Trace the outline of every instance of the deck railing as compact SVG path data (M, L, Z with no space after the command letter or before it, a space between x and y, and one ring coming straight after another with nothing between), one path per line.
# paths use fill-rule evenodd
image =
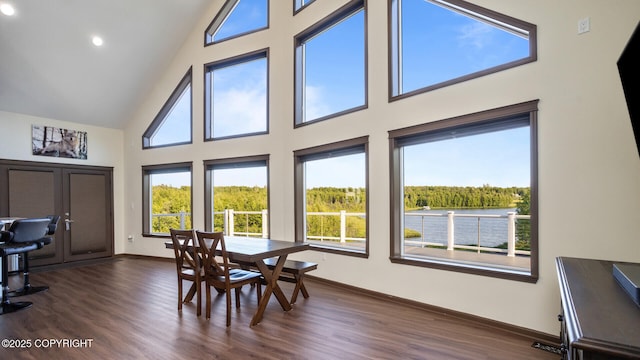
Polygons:
M479 252L504 253L508 256L523 255L530 256L531 252L527 250L517 250L516 247L517 236L516 231L516 220L520 219L525 220L530 220L530 215L519 215L514 212L508 212L507 215L489 214L457 214L453 211L449 211L445 214L423 213L405 213L405 216L416 217L421 217L422 228L420 240L405 239L405 244L423 247L446 247L442 242L426 241L425 236L424 221L425 217L447 217L447 230L446 249L452 251L456 249L467 250L473 250ZM506 237L507 249L485 246L481 246L481 219L505 219L507 222L507 232ZM476 244L455 244L455 218L477 218L477 240Z
M518 255L530 256L531 252L527 250L516 250L517 237L516 230L516 220L530 220L530 215L519 215L514 212L510 212L506 215L484 214L457 214L453 211L449 211L445 214L421 213L405 213L405 216L414 217L421 217L422 229L420 238L416 241L412 238L405 238L404 245L423 247L442 247L449 251L458 249L462 250L495 253L502 253L512 257ZM226 209L220 212L214 212L214 215L223 215L223 231L227 236L268 237L268 210L254 211L240 211L232 209ZM347 217L366 217L366 213L348 213L344 210L337 212L308 212L306 216L319 216L323 219L328 216L339 216L340 231L338 236L329 234L335 234L335 229L325 229L322 219L319 234L307 234L307 239L321 242L328 241L344 243L348 241L365 243L366 238L347 236ZM507 234L505 234L507 249L486 246L482 246L481 231L481 219L505 219L507 223ZM455 218L477 218L477 244L456 244L455 231ZM447 217L447 235L446 244L441 242L429 241L426 238L427 231L424 226L425 217ZM250 216L261 216L260 232L250 231ZM179 216L181 228L185 226L185 219L190 213L181 212L176 214L153 214L154 217L171 216ZM238 216L242 216L240 222L244 231L238 231Z
M232 209L226 209L222 211L212 213L215 215L223 215L223 231L225 235L230 236L261 237L264 238L268 238L268 210L264 209L260 211L240 211ZM260 216L260 232L250 231L250 216ZM238 231L237 223L242 224L243 231ZM238 221L237 217L241 217L239 221Z
M323 241L327 240L334 241L338 241L343 244L348 241L365 242L367 238L353 237L347 236L347 217L366 217L366 213L347 213L345 209L338 212L307 212L306 216L321 216L321 222L320 226L321 232L320 234L311 234L307 233L307 239L312 240ZM324 233L324 226L323 219L327 216L338 216L340 219L340 227L339 236L332 236Z

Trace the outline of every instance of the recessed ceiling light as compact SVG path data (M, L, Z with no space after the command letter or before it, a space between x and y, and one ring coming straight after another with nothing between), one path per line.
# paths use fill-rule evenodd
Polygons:
M98 47L103 45L103 39L101 37L97 36L93 36L92 41L93 44Z
M0 13L1 11L4 15L11 16L15 14L15 10L13 6L10 4L6 3L2 3L1 5L0 3Z

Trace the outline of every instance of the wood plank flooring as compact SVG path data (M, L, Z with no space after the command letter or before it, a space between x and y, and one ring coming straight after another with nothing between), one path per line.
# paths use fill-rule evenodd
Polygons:
M274 297L269 303L262 322L253 328L248 325L257 305L254 289L243 287L240 311L233 310L231 327L225 327L225 298L215 294L211 320L196 316L195 302L184 305L181 313L177 311L177 283L174 262L135 257L120 257L89 265L31 273L32 285L50 285L50 291L12 299L12 301L33 301L32 308L0 316L0 340L12 339L30 343L30 348L1 348L1 359L287 359L560 359L558 355L531 347L533 339L460 319L364 295L309 278L304 281L312 297L305 299L300 296L292 311L284 313ZM74 347L74 342L56 344L67 339L75 341L86 340L92 346ZM282 283L286 295L290 296L294 284ZM13 276L9 284L13 287L19 286L20 276Z

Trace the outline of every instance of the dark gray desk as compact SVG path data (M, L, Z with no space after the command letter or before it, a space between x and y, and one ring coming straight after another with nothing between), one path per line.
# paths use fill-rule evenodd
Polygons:
M556 261L563 312L559 318L562 322L561 331L561 339L565 352L565 359L640 359L640 309L618 283L613 276L612 261L558 257Z

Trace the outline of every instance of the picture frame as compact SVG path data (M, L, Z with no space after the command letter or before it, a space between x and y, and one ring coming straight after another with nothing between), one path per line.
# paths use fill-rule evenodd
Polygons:
M87 160L87 132L40 125L32 125L32 155L37 156L60 157Z

